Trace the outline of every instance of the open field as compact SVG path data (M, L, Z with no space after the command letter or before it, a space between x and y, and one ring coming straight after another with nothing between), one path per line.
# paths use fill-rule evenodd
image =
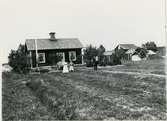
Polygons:
M33 75L29 74L25 75L21 75L13 73L9 73L3 74L3 117L6 120L14 120L23 119L27 120L34 119L48 119L46 120L55 119L116 119L123 120L134 119L132 120L141 119L139 120L145 119L166 120L166 99L165 101L166 93L165 86L166 84L164 76L160 76L165 74L164 70L165 66L164 60L154 60L154 61L129 64L122 66L105 67L101 68L97 71L83 67L77 67L75 72L65 74L61 73L45 73L38 75ZM26 86L24 82L28 80L31 80L32 85ZM34 83L41 79L44 80L43 84ZM113 71L117 72L117 71L122 73L112 73ZM131 74L126 72L134 72ZM37 85L34 87L32 86Z
M155 60L157 59L153 60L142 61L136 62L131 62L123 65L111 67L106 70L110 70L118 71L122 70L120 71L136 72L151 73L156 74L160 74L165 75L165 59L159 59Z

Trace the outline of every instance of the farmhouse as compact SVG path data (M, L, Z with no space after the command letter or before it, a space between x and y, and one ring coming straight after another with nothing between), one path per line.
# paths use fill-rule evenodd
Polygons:
M115 63L113 62L114 60L114 54L116 54L121 53L122 57L122 60L132 60L132 56L134 53L137 47L136 45L132 44L118 44L120 45L116 46L114 50L112 50L104 52L105 60L106 58L106 63L108 64Z
M31 67L36 67L36 48L37 50L38 56L38 60L39 66L52 66L56 60L57 55L61 56L62 57L62 61L66 62L73 61L73 63L77 64L81 64L82 62L81 52L83 47L82 43L80 42L78 38L56 38L54 32L51 32L50 34L49 32L50 38L44 39L26 39L25 45L26 47L27 54L28 54L30 59Z
M116 52L120 51L119 52L124 54L124 57L121 59L126 60L131 60L131 57L133 53L137 48L137 46L133 44L119 44L115 49Z

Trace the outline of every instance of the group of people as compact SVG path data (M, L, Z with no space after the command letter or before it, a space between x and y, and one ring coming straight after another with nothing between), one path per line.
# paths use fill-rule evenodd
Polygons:
M63 68L63 73L73 72L74 70L74 65L72 61L71 60L69 64L65 62L64 61Z
M71 60L69 64L66 62L64 62L63 67L63 71L61 72L66 73L75 71L74 70L74 65L72 61ZM93 62L94 70L97 70L98 62L98 56L96 56L93 58Z

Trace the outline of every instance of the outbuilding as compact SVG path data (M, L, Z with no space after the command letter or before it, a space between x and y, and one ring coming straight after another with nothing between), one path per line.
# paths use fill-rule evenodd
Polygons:
M136 54L131 56L132 61L138 61L143 60L138 56L140 55Z

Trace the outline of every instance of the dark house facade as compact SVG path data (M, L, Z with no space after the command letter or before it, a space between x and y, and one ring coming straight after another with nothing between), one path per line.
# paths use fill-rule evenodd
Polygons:
M37 62L36 61L36 51L38 54L38 65L41 66L51 66L54 64L54 60L56 63L56 55L58 55L62 57L62 59L61 61L65 62L69 62L71 61L76 64L81 64L82 62L82 50L83 46L79 39L75 38L56 38L54 32L52 32L48 34L50 34L50 38L44 39L26 39L25 45L26 47L27 54L29 55L31 67L36 67Z

